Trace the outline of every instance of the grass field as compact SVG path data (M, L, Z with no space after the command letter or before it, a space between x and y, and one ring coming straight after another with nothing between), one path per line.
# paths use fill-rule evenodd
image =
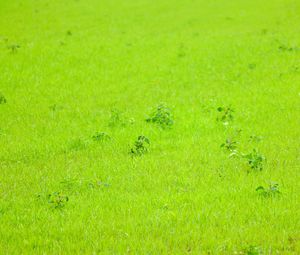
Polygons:
M300 2L296 0L162 0L158 1L142 0L17 0L5 1L0 2L0 254L249 254L300 254L299 172L300 168Z

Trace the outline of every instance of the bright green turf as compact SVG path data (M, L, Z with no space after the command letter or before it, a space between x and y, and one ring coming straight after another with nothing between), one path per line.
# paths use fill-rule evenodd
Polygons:
M299 188L300 98L300 2L296 0L158 0L52 0L1 0L0 5L0 92L8 101L0 106L0 254L235 254L300 254ZM266 157L262 171L251 170L245 158L229 158L227 152L219 146L237 129L242 129L239 140L239 151L249 153L255 148ZM145 121L148 113L161 102L165 102L173 111L175 123L172 129L165 130ZM140 157L132 157L128 152L139 135L144 135L151 140L150 152ZM216 120L219 115L216 108L230 105L234 110L234 120L226 126ZM256 190L258 186L268 186L271 181L279 184L280 195L268 198L260 196ZM70 199L62 209L55 209L46 196L58 191ZM122 112L126 127L109 127L111 109L116 109ZM113 138L109 141L95 142L91 137L97 132L105 132ZM248 142L250 135L263 136L262 142ZM21 46L14 51L12 44Z

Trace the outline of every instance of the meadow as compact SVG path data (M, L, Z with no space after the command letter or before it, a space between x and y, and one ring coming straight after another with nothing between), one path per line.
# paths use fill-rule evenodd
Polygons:
M0 254L248 254L300 254L299 171L300 167L300 2L296 0L159 0L7 0L0 3Z

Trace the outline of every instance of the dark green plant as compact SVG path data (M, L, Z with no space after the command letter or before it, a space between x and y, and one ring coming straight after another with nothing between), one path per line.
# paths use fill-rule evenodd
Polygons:
M218 107L217 109L220 114L220 116L216 119L219 121L223 122L224 124L228 124L229 122L233 120L233 115L234 111L231 107L227 106L229 107Z
M250 164L251 169L258 170L262 170L263 168L263 162L265 161L265 157L261 154L255 149L254 148L252 152L248 154L243 156L243 157L247 159L249 166Z
M231 137L229 138L227 138L225 142L226 143L220 144L222 145L219 147L224 148L227 150L231 152L235 151L237 148L237 146L238 142L233 140Z
M5 214L5 210L2 208L0 208L0 217Z
M68 196L65 195L59 192L55 192L53 193L48 195L48 202L53 205L54 208L57 209L63 208L69 200Z
M20 45L16 44L10 44L12 45L8 45L7 47L10 51L11 49L11 52L16 53L14 52L18 52L17 51L20 47Z
M262 136L251 135L249 138L249 142L254 142L258 143L259 142L263 139Z
M185 57L186 56L186 52L185 48L183 44L181 44L179 48L178 55L179 58Z
M221 145L221 148L224 148L231 153L229 155L230 159L232 157L238 157L240 156L240 152L237 149L237 144L239 143L230 139L226 139L226 142Z
M5 97L3 97L5 96L0 93L0 104L4 104L8 102L7 101Z
M88 187L92 189L99 188L105 188L103 187L107 188L110 187L110 184L103 182L99 180L95 180L88 182Z
M295 46L296 47L291 47L283 44L278 47L278 49L282 51L289 51L290 52L295 51L299 51L300 49L300 48Z
M55 111L61 110L64 108L61 106L56 104L52 104L54 105L49 106L49 109L54 112Z
M60 190L63 192L67 192L69 194L75 192L79 190L81 186L82 180L78 179L79 178L66 177L61 181L60 182Z
M69 150L79 151L80 150L85 149L87 145L86 142L79 138L77 139L75 139L70 142L69 146Z
M134 155L140 156L148 152L148 148L150 145L150 140L146 137L142 135L138 137L138 138L135 142L133 148L131 150L131 154Z
M108 125L110 127L122 127L126 125L125 119L122 112L120 110L116 109L112 109L111 112L110 119Z
M262 186L257 187L256 190L259 194L260 196L267 197L273 197L281 194L281 192L279 190L279 185L276 183L271 183L268 188L266 188Z
M161 104L156 107L156 108L149 116L146 120L149 123L154 123L158 125L164 129L166 128L170 128L173 126L174 122L173 115L170 108L168 108L165 104Z
M225 149L226 150L230 152L230 153L229 157L238 156L240 156L241 153L238 150L238 146L239 142L237 140L240 135L242 131L241 129L235 129L232 135L225 140L225 141L220 147Z
M247 255L259 255L261 254L261 250L260 247L254 246L255 245L250 245L250 246L244 249L242 253L242 254Z
M256 64L254 63L250 63L248 66L248 68L252 70L256 68Z
M107 133L103 132L100 132L96 133L96 134L92 136L92 139L95 141L103 141L110 140L111 138Z

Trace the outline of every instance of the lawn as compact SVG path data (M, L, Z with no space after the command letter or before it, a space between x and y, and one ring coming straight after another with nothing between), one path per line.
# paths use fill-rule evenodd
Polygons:
M300 183L300 4L299 0L153 0L7 0L0 1L0 254L269 254L300 254L300 214L299 205Z

